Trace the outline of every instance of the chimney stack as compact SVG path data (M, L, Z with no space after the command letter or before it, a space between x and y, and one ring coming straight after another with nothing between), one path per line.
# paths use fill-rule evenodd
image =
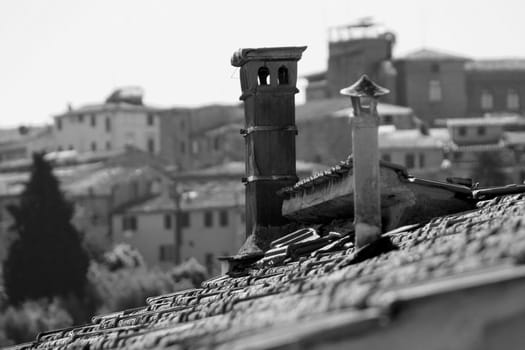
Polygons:
M299 91L296 87L297 75L297 63L306 47L289 47L242 49L235 52L231 60L232 65L240 68L240 77L242 93L240 99L244 101L245 115L245 128L241 132L245 139L245 152L246 176L243 180L246 186L246 236L252 235L265 241L272 238L263 236L269 235L270 228L283 225L288 222L281 214L282 199L275 193L284 187L291 186L297 182L296 167L295 138L297 131L295 124L295 94Z
M381 238L380 175L378 141L378 133L379 117L377 111L377 97L388 94L389 90L377 85L364 74L357 82L350 86L341 90L341 94L350 96L353 109L353 118L351 119L352 131L353 166L354 190L354 209L355 241L356 247L360 248Z

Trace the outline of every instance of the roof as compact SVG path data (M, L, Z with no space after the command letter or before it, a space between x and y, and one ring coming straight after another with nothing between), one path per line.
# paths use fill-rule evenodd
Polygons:
M521 298L525 279L525 196L521 194L503 195L499 193L487 200L478 202L476 210L436 218L425 224L400 228L385 234L379 242L386 247L388 239L396 247L376 256L370 253L379 246L368 246L356 252L351 242L352 229L336 233L320 228L305 229L273 242L273 248L260 260L241 272L223 276L204 282L199 288L148 298L143 307L94 317L92 324L42 333L34 342L26 344L24 348L67 348L194 349L272 349L313 347L330 343L341 345L343 341L356 341L371 336L375 342L392 340L392 335L417 316L416 310L422 310L426 324L419 324L418 332L409 332L397 338L392 348L405 348L403 344L419 341L419 345L410 348L424 348L427 341L447 343L457 340L439 326L439 322L448 322L449 328L478 322L478 316L457 319L451 316L472 309L470 299L481 300L476 311L490 313L501 309L509 297ZM500 298L491 286L505 286L505 294ZM444 304L438 302L442 295L447 301L446 315L439 316ZM523 310L523 303L511 303L510 309ZM429 308L433 301L436 309ZM450 305L463 305L459 309Z
M153 112L159 112L164 110L160 108L123 102L105 102L107 103L87 104L79 107L59 114L54 116L55 118L59 118L68 116L89 113L94 113L114 111L130 111Z
M203 132L205 134L204 135L213 137L214 136L222 135L229 132L233 132L238 134L243 127L243 123L229 123L224 125L212 128Z
M195 179L201 177L237 177L239 178L245 175L245 163L240 161L233 161L202 169L190 171L174 175L179 178ZM326 168L326 166L321 164L296 160L296 172L299 174L309 174Z
M71 195L79 195L96 194L109 195L114 187L120 184L128 183L134 179L142 177L149 174L157 174L157 171L149 166L132 167L120 166L104 166L62 186L67 193Z
M323 99L308 101L303 104L296 106L296 119L297 123L318 119L325 117L348 117L353 111L351 107L350 99L346 97L339 97L335 98ZM413 115L413 111L412 108L379 102L377 106L378 114L381 115Z
M500 151L505 149L505 147L504 142L500 141L496 142L498 143L488 144L483 144L463 145L451 144L451 148L453 151L460 152L472 153L481 152L485 152Z
M525 145L525 131L506 131L508 132L504 132L504 138L505 144L510 145Z
M467 71L488 71L486 72L495 71L525 71L525 59L521 58L517 58L513 59L488 59L472 61L467 63L465 67Z
M244 187L240 181L234 182L211 182L204 186L200 186L193 190L183 192L180 206L182 210L190 210L233 207L244 206ZM169 194L163 193L156 197L147 200L141 203L125 209L125 213L152 213L170 211L174 211L177 207L174 200Z
M465 61L469 59L459 55L447 53L446 52L430 49L423 48L412 52L396 60L413 61Z
M40 136L51 133L52 131L51 127L47 125L40 126L22 126L14 128L6 128L0 129L0 145L16 143L20 142L24 142L31 139L34 139Z
M378 140L380 149L389 149L400 148L404 149L411 148L415 148L419 149L424 148L433 148L440 149L450 142L450 136L448 130L445 128L434 128L429 130L429 135L422 134L419 129L415 129L397 130L385 132L380 131Z
M525 124L525 118L519 115L504 115L506 116L490 117L492 116L469 118L451 118L445 120L446 125L450 127L463 126L479 126L498 125L521 124Z
M71 166L67 166L56 168L53 171L60 181L63 187L75 182L93 172L99 171L102 166L102 163L89 163L91 164L86 164ZM26 182L29 180L30 173L26 171L17 171L15 172L10 172L0 173L0 196L8 196L19 195L24 190Z
M301 77L307 79L309 83L325 80L327 75L327 72L325 71L321 71L323 72L318 72L307 74Z

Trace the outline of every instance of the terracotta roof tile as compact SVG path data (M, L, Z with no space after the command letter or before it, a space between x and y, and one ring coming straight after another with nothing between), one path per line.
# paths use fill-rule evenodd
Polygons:
M260 348L285 344L319 336L325 330L344 325L345 334L361 332L371 327L382 327L385 319L395 322L396 314L391 307L398 297L431 295L455 288L464 288L478 281L488 284L489 278L510 279L521 275L519 265L525 263L525 194L503 195L478 203L477 210L436 218L423 225L401 228L386 234L397 248L363 260L352 245L336 244L332 251L322 250L344 238L335 234L313 237L313 231L298 232L273 244L277 248L312 247L278 262L268 259L247 267L239 277L223 276L204 282L200 288L149 298L144 307L96 317L92 324L42 334L27 348L79 348L100 349L113 348L146 349L180 348L189 349L216 348ZM412 294L398 292L414 285Z

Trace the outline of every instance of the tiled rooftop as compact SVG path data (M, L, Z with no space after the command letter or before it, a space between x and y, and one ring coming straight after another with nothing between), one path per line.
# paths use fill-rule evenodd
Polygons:
M209 349L244 349L279 348L295 343L294 350L313 343L330 341L330 334L338 333L338 337L357 337L371 330L387 330L401 321L400 312L405 302L456 290L460 290L503 281L509 283L525 276L522 266L525 261L525 196L521 194L501 196L478 202L476 210L432 219L429 223L398 229L385 234L379 243L355 251L352 242L352 233L345 235L318 227L292 234L273 242L272 249L259 261L229 274L204 282L200 288L149 298L143 307L95 317L92 324L40 334L34 342L19 346L18 349L44 349L48 348L77 349ZM381 255L374 254L374 250L386 242L388 236L395 248Z
M466 63L466 69L472 71L506 71L504 70L513 71L519 70L521 71L525 71L525 59L487 59L483 60L478 60Z
M454 127L455 126L467 126L500 125L521 125L525 124L525 118L519 115L503 115L501 116L492 116L472 118L454 118L446 119L445 123L448 126Z
M349 108L349 102L348 98L344 98L338 97L339 98L334 98L314 100L296 106L296 114L297 122L302 122L310 120L313 120L329 116L332 117L347 117L352 113L353 113L351 108ZM411 108L384 103L379 103L377 107L379 115L412 115L413 111Z
M108 103L88 104L60 114L59 114L54 117L61 117L78 114L91 113L98 113L108 111L127 111L154 112L158 112L164 109L149 106L132 104L130 103L121 102L117 103L109 102Z
M428 135L423 135L419 129L395 130L388 132L383 132L379 131L379 148L384 149L401 148L405 149L410 148L441 148L450 142L450 134L446 128L431 128Z
M71 194L76 195L93 193L98 194L110 194L113 186L129 182L136 178L140 178L143 174L154 172L149 166L129 168L131 167L115 166L111 166L109 167L103 167L92 172L82 177L63 186L66 191Z
M208 183L205 185L196 185L194 190L189 191L182 194L182 198L180 204L182 210L206 209L244 206L244 186L238 181L232 182L218 181ZM172 211L176 209L175 201L166 193L163 193L158 196L126 209L127 213L148 213L155 212Z
M437 60L448 61L452 60L459 61L465 61L469 59L455 54L452 54L441 51L430 49L421 49L416 51L415 51L405 55L399 60Z

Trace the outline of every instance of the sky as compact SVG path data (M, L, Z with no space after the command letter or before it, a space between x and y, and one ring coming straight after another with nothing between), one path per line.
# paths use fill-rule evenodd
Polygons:
M52 116L64 112L68 103L75 107L85 104L101 102L117 87L139 85L145 90L144 103L159 107L204 105L214 103L238 103L240 94L239 73L230 63L231 54L240 47L289 46L308 45L299 64L299 75L323 71L327 64L327 35L329 27L346 24L369 16L397 35L394 56L400 56L423 47L436 49L473 58L525 57L525 1L521 0L382 0L368 1L346 0L267 0L263 1L237 0L182 1L161 0L0 0L0 127L51 123Z

